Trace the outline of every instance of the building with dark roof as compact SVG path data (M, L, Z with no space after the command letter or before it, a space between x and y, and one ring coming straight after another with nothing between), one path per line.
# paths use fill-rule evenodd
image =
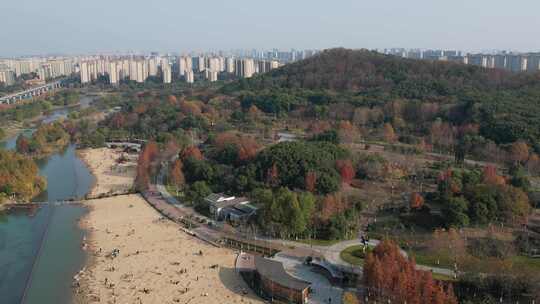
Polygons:
M251 287L260 295L271 300L281 300L290 303L304 304L308 302L311 283L298 279L288 274L285 270L282 263L277 261L258 256L245 253L241 253L237 258L236 265L237 270Z
M212 193L205 198L206 203L208 203L210 212L216 221L224 220L239 221L247 218L251 216L256 212L257 208L253 206L249 205L250 200L244 197L227 196L223 194L219 193L219 194Z

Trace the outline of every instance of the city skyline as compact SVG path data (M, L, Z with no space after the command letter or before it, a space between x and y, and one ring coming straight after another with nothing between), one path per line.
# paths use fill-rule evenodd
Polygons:
M449 49L454 48L472 52L499 49L532 52L540 50L540 41L532 39L540 25L540 21L535 15L540 8L540 4L530 0L521 1L520 5L508 5L500 0L457 1L442 3L418 0L408 1L387 1L383 3L360 1L339 0L331 3L319 1L288 1L276 0L264 7L246 0L236 0L223 3L213 1L181 3L176 1L162 0L152 2L124 1L107 2L100 0L74 5L66 0L53 0L45 3L35 0L25 0L5 3L5 24L10 24L0 32L0 57L47 54L77 54L136 51L148 52L158 50L165 52L180 52L190 50L233 49L237 48L280 49L322 49L336 47L376 49L393 47Z

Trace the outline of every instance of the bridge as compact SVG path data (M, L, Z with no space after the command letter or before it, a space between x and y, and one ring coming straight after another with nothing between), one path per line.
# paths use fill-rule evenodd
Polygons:
M33 98L45 94L50 91L54 90L63 86L63 80L59 80L54 82L53 82L40 86L36 87L23 91L8 95L0 97L0 104L12 104L22 100L32 99Z

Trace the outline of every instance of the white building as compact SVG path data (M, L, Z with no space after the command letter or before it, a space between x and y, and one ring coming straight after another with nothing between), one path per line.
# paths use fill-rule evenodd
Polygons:
M109 83L113 85L118 83L119 74L118 71L118 67L117 63L113 61L109 63Z
M194 72L191 70L187 70L185 74L185 78L187 83L193 83L194 81Z
M164 83L168 84L172 82L172 72L171 67L169 63L165 63L162 65L163 79L163 83Z
M15 72L11 70L7 69L0 69L0 83L3 83L7 86L14 84L15 80Z

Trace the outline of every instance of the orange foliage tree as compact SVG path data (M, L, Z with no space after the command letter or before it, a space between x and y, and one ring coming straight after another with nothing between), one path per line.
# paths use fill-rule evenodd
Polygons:
M225 132L216 136L214 143L218 151L225 149L228 145L233 145L237 148L238 154L238 161L245 161L254 158L261 147L253 137L239 134L232 132Z
M342 182L349 184L350 184L355 175L355 171L351 161L349 160L339 160L336 162L336 166L341 176L342 180Z
M515 163L525 163L527 160L529 156L529 149L528 144L522 141L517 141L519 142L515 142L512 144L510 152L511 152L510 156L511 160Z
M179 189L183 186L185 182L185 178L182 170L183 164L178 158L173 164L169 173L170 181L176 188L177 194L178 194Z
M180 158L183 160L185 160L191 157L192 157L198 160L202 160L203 158L202 152L195 146L190 146L183 149L180 154Z
M414 260L410 260L403 256L399 248L392 241L386 240L380 243L374 250L367 255L364 265L364 272L363 282L367 288L368 292L368 297L374 297L382 302L384 301L400 303L437 304L457 304L457 300L453 292L453 288L451 284L445 286L441 283L436 283L430 272L417 270Z
M420 209L424 204L424 199L421 194L415 192L411 194L410 201L410 207L413 209Z
M150 178L152 166L152 162L157 158L159 150L157 144L152 141L146 144L143 149L138 159L137 174L136 178L135 183L137 190L142 191L146 190L150 182Z
M305 189L310 192L314 193L316 189L316 185L317 177L316 172L310 171L306 173L305 180Z
M492 185L503 185L506 183L504 177L501 176L497 174L497 168L493 165L488 165L484 168L483 175L483 179L484 183Z
M385 123L383 127L383 134L384 138L386 141L391 143L396 141L397 139L394 129L391 124L387 123Z

